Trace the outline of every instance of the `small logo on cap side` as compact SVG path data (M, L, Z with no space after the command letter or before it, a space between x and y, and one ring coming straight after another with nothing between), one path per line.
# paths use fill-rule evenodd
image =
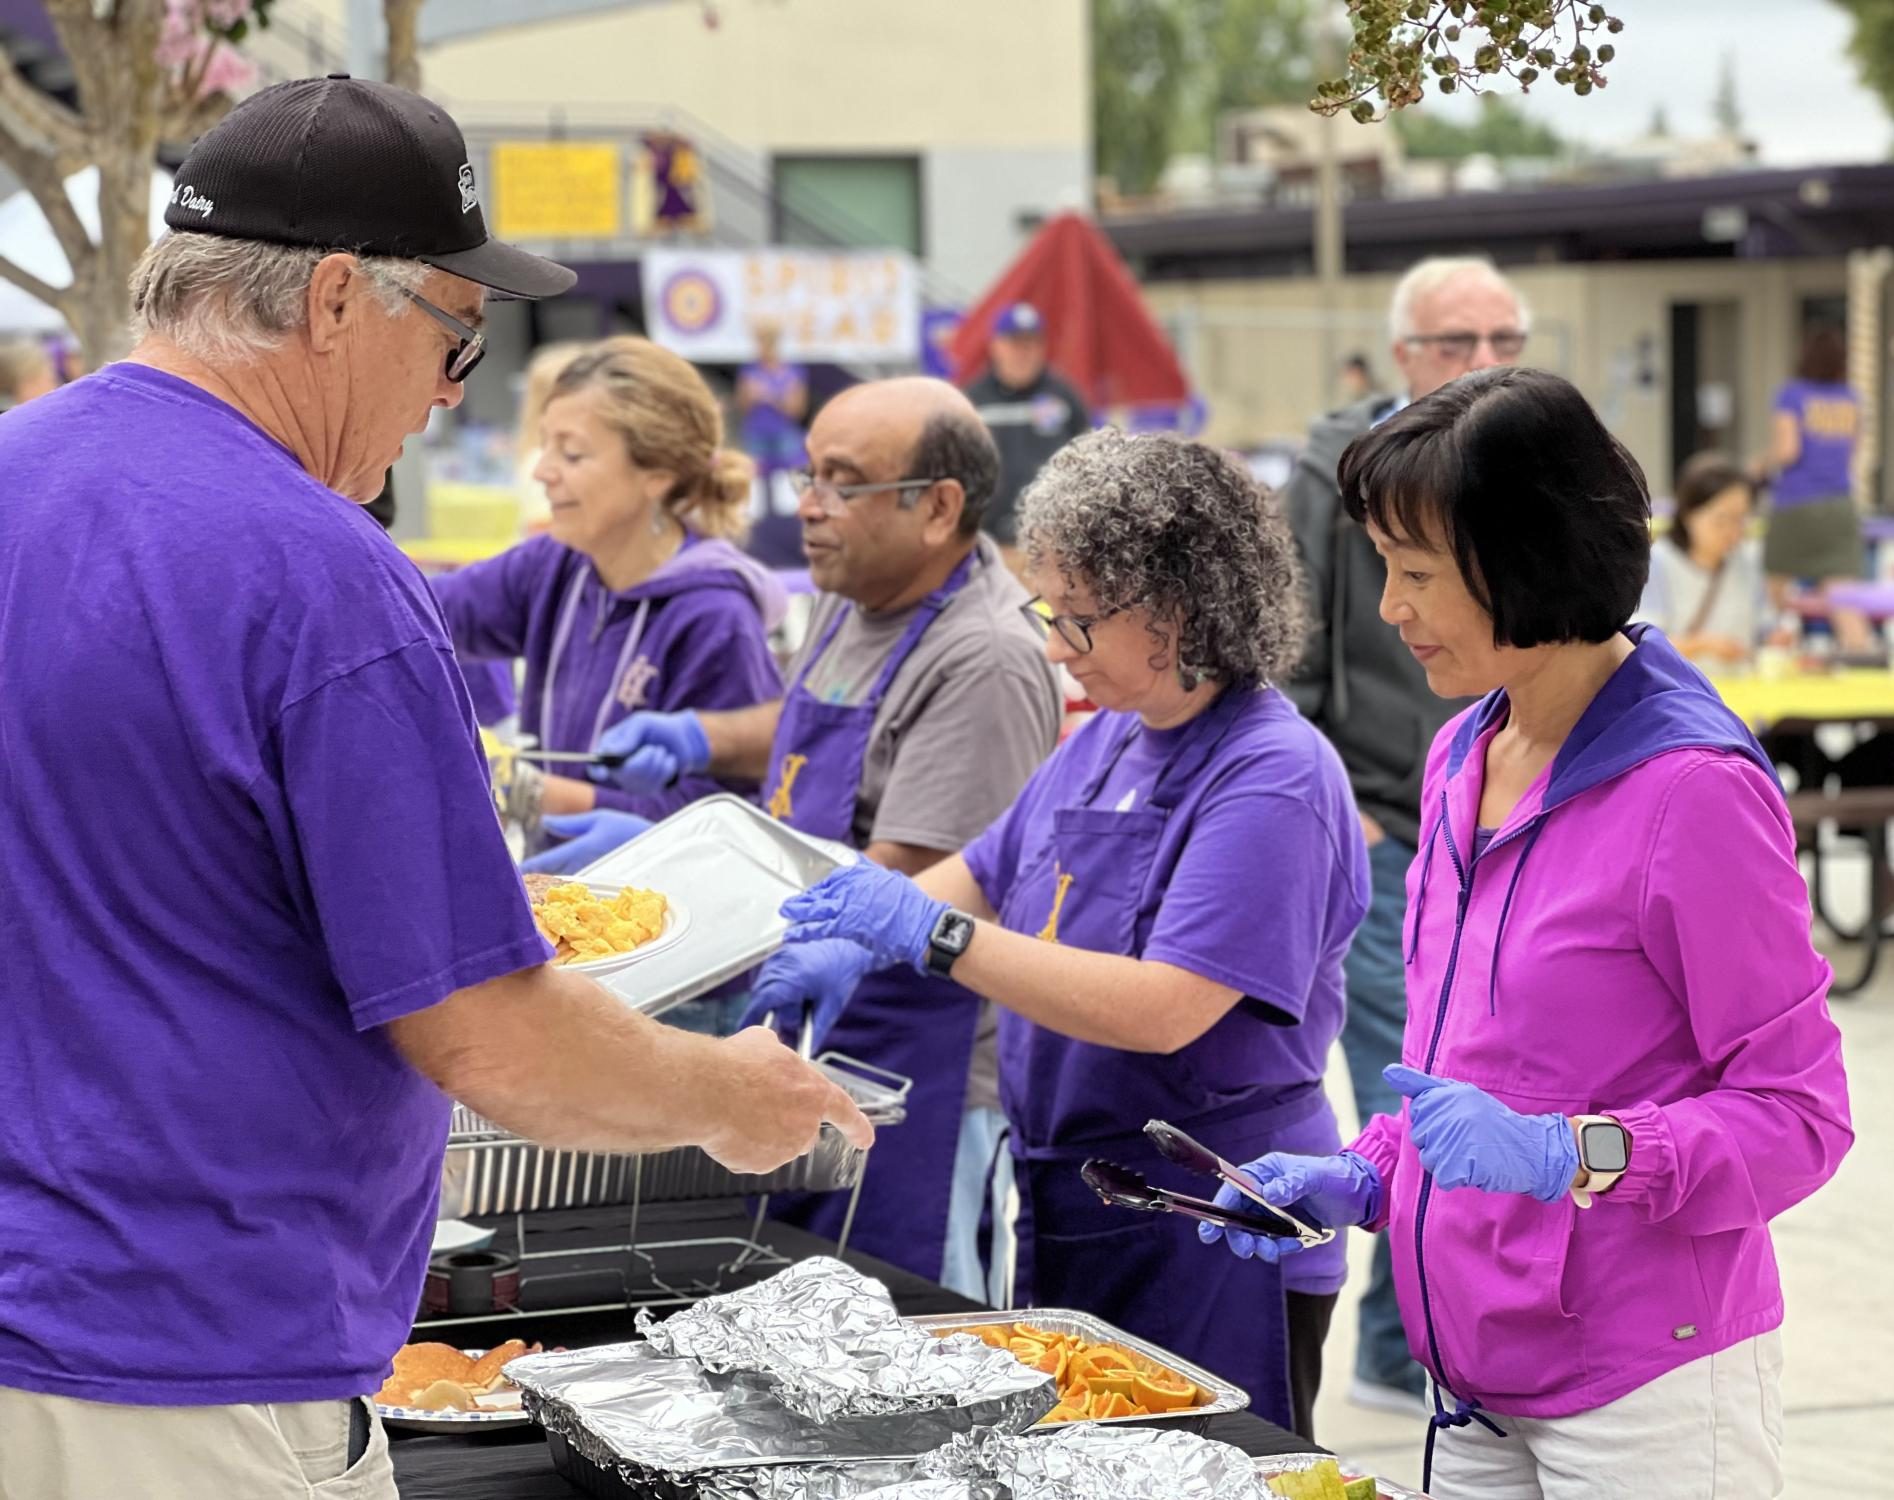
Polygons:
M473 169L469 163L463 163L459 169L457 179L461 197L461 210L464 214L475 209L478 205Z
M202 218L208 217L213 210L213 200L197 193L191 186L184 184L176 184L170 200L172 205L197 214Z

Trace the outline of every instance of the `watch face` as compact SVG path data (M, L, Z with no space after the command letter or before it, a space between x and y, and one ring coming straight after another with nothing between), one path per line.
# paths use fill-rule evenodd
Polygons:
M964 952L970 941L973 930L973 920L961 913L951 911L944 914L936 927L933 938L935 944L957 955Z
M1623 1172L1628 1167L1628 1135L1622 1126L1614 1123L1589 1123L1583 1127L1581 1137L1581 1153L1584 1164L1588 1171L1599 1173Z

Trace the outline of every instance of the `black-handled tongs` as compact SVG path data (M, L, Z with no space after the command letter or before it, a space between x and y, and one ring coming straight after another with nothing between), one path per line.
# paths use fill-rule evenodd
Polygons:
M1081 1172L1085 1180L1107 1202L1147 1211L1177 1212L1212 1223L1281 1238L1297 1238L1305 1248L1327 1243L1334 1238L1334 1229L1320 1225L1303 1214L1269 1205L1237 1168L1169 1122L1151 1120L1144 1132L1164 1158L1187 1170L1223 1181L1255 1206L1248 1210L1224 1209L1208 1201L1149 1186L1138 1173L1100 1161L1088 1162Z
M1263 1213L1221 1208L1210 1201L1150 1185L1138 1171L1098 1159L1089 1159L1081 1166L1081 1178L1109 1205L1146 1212L1178 1214L1228 1228L1277 1237L1298 1237L1298 1226L1269 1210Z

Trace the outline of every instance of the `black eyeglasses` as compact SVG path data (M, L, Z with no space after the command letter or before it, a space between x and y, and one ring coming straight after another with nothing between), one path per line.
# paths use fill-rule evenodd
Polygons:
M1080 654L1089 654L1093 648L1092 630L1100 623L1122 612L1122 608L1115 608L1092 615L1057 614L1043 597L1036 597L1019 607L1023 616L1039 630L1043 638L1055 630L1070 648Z
M908 492L920 492L942 482L939 478L915 478L884 482L838 485L827 479L819 479L807 468L791 471L787 476L791 489L798 499L813 491L824 512L832 516L846 515L847 502L877 493L895 492L903 494L903 503Z
M1433 345L1449 358L1463 361L1471 359L1483 340L1492 350L1494 355L1503 360L1515 359L1524 351L1528 337L1527 331L1508 329L1485 334L1468 331L1456 331L1426 335L1410 335L1403 341L1409 344Z
M460 342L447 352L445 368L446 379L454 383L461 383L481 361L486 351L484 333L467 324L415 292L404 288L404 295L440 324L459 337Z

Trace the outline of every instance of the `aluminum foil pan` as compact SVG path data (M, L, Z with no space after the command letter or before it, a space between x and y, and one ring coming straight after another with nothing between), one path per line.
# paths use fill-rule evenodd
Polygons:
M781 1405L768 1385L752 1376L710 1373L690 1360L666 1357L644 1342L526 1356L507 1365L505 1375L520 1387L526 1412L587 1464L633 1495L700 1496L707 1500L755 1496L784 1500L830 1500L912 1477L918 1457L963 1432L996 1427L1017 1432L1037 1420L1057 1398L1049 1385L995 1391L962 1405L815 1423Z
M735 1174L696 1147L636 1155L617 1155L549 1149L520 1139L458 1103L453 1110L442 1199L444 1212L456 1218L635 1203L665 1203L793 1191L823 1192L853 1188L865 1168L867 1153L855 1147L832 1126L824 1126L812 1151L769 1174ZM909 1082L837 1053L827 1053L817 1065L847 1091L877 1128L899 1126L904 1119Z
M1130 1417L1091 1419L1039 1430L1043 1433L1057 1432L1064 1426L1099 1428L1178 1427L1200 1432L1212 1417L1246 1409L1251 1402L1247 1391L1184 1359L1092 1315L1069 1309L1031 1308L1002 1312L935 1315L908 1320L916 1327L936 1334L1007 1322L1023 1322L1053 1333L1073 1334L1092 1342L1114 1343L1194 1383L1211 1398L1207 1404L1165 1413Z
M885 1287L835 1258L814 1257L753 1286L706 1299L660 1323L647 1309L638 1313L637 1328L659 1353L692 1360L713 1372L746 1375L760 1382L787 1408L818 1424L848 1417L892 1416L963 1407L1005 1397L1019 1398L1023 1406L1043 1398L1040 1416L1058 1401L1052 1378L973 1338L937 1338L900 1318Z
M1049 1439L1030 1439L991 1431L962 1435L920 1461L921 1479L901 1482L872 1494L874 1500L986 1500L990 1496L1013 1500L1271 1500L1250 1456L1235 1447L1181 1431L1111 1430L1096 1427L1068 1427Z

